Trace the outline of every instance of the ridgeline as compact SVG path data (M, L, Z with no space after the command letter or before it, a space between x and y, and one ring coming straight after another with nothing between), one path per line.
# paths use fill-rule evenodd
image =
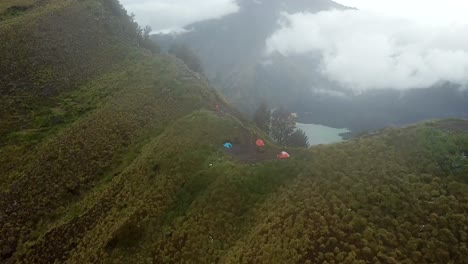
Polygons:
M138 27L115 0L5 0L0 6L0 263L467 263L468 249L468 129L465 121L457 120L430 122L401 129L391 129L338 144L302 149L291 149L292 159L276 160L274 154L282 150L270 142L260 159L250 146L263 133L235 112L209 85L207 81L174 57L148 48ZM227 140L242 148L234 154L224 150L221 145ZM226 111L219 113L213 107L219 103Z

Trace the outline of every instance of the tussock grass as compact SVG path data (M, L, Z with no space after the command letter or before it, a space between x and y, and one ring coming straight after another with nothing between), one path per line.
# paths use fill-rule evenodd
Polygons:
M138 47L127 17L114 1L59 1L51 0L0 23L0 33L8 35L7 41L0 41L0 71L7 73L2 76L0 118L0 259L8 263L335 263L463 263L467 250L468 161L464 155L468 150L468 134L444 131L435 123L417 125L402 129L388 129L377 135L332 145L292 150L293 156L290 160L268 160L247 164L227 155L221 147L227 138L238 144L249 144L252 135L262 136L261 132L231 108L203 79L193 78L193 72L171 56L150 53ZM222 103L226 113L213 112L213 105ZM267 140L267 145L276 151L276 147Z

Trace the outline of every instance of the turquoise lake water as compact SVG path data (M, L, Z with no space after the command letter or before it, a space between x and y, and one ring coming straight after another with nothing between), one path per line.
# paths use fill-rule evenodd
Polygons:
M314 124L307 124L297 123L297 127L305 132L309 139L309 142L311 146L322 144L330 144L344 141L344 139L338 134L350 132L348 129L340 129Z

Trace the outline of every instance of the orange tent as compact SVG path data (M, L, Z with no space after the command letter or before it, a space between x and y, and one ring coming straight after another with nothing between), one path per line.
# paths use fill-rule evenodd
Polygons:
M265 145L264 141L260 139L259 138L256 142L256 146L259 147L264 147Z
M283 151L278 155L277 154L277 158L280 159L286 159L290 158L290 156L287 152Z

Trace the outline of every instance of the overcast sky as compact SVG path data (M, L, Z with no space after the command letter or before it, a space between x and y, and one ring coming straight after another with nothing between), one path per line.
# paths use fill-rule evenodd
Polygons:
M393 88L402 89L428 87L440 81L451 81L464 84L468 83L468 14L468 1L462 0L337 0L340 4L358 8L358 10L336 11L328 11L315 14L305 13L283 14L282 28L266 41L268 51L278 51L284 54L303 54L317 51L323 55L320 69L327 77L357 91L371 89ZM120 0L130 13L134 13L140 25L149 25L157 32L166 32L179 29L193 22L220 17L237 12L239 8L233 0Z
M239 8L232 0L121 0L122 5L127 9L129 13L135 13L137 22L142 26L149 25L157 32L167 32L181 29L183 27L194 22L200 21L208 19L218 18L231 13L237 12Z
M468 10L468 1L462 0L334 0L346 6L353 7L366 11L372 11L373 13L390 15L396 17L404 17L430 24L444 24L456 22L467 22L468 18L467 14Z
M448 0L427 1L417 0L406 1L402 0L338 0L342 4L359 8L359 10L337 11L329 11L316 14L302 13L283 15L283 27L267 41L267 50L272 51L279 51L284 54L298 54L318 51L324 55L320 70L331 79L357 91L372 89L392 88L403 89L428 87L442 80L446 80L464 84L468 83L468 20L462 13L468 13L468 1Z

